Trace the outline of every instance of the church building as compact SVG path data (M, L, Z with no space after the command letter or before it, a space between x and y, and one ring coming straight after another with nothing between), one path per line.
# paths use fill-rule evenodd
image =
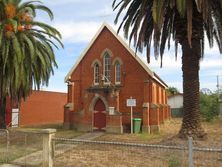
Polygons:
M67 103L64 109L64 127L81 131L104 131L112 133L121 133L130 131L131 123L131 108L127 104L127 100L135 98L132 118L141 118L141 130L147 133L159 131L161 125L166 119L170 118L170 112L169 107L167 104L167 97L166 92L167 84L144 63L135 53L117 34L108 24L104 23L98 31L87 47L80 56L65 78L65 81L68 85Z

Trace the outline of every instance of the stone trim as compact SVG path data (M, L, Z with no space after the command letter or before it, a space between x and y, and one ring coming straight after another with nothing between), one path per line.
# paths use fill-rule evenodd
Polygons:
M155 109L156 109L160 106L158 104L150 103L150 108Z
M101 60L96 59L92 62L91 67L94 68L94 65L97 63L101 68L102 65L100 61Z
M74 104L72 103L68 103L64 105L64 107L70 109L68 110L73 110L74 108Z
M95 94L94 98L92 99L90 104L89 107L89 112L93 113L92 112L94 111L94 107L96 103L99 99L101 99L105 106L107 114L109 113L109 106L107 100L102 96L98 94Z
M149 108L149 103L143 103L143 106L141 107L145 108Z
M123 126L106 126L106 131L107 133L111 133L122 134L123 132Z
M121 58L120 57L116 57L113 61L112 63L113 67L116 63L117 62L119 62L121 66L122 64L123 66L123 62Z
M121 116L122 114L122 113L116 110L114 110L114 115L111 116Z
M112 51L108 48L107 48L103 50L100 56L100 58L104 59L102 58L104 58L104 54L107 52L110 56L111 57L113 57L113 55Z

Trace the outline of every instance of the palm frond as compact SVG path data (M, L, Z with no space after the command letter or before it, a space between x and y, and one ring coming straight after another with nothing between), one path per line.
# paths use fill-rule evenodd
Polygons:
M37 27L44 29L46 32L51 34L52 35L56 35L61 39L62 38L60 32L55 28L51 26L41 22L33 21L32 20L31 25L35 26L39 26Z
M0 20L1 18L0 31L0 75L5 77L0 77L0 97L4 97L9 96L13 99L17 101L21 101L21 98L26 98L30 93L33 88L39 89L42 84L48 85L49 78L54 72L54 67L58 67L55 58L54 47L58 49L63 46L61 40L61 35L58 30L51 26L47 24L36 21L35 20L36 15L38 10L45 11L52 20L53 18L53 14L51 10L47 7L43 5L40 1L30 1L23 3L19 0L12 0L17 12L15 16L9 19L6 16L4 8L11 2L7 0L2 0L0 3Z
M17 63L20 64L22 63L24 57L21 50L21 46L17 37L17 36L14 35L12 41L12 45L11 45L13 50L15 54L15 56L17 59Z
M37 5L36 4L35 9L39 9L47 13L51 20L55 19L54 18L53 12L47 7L43 5Z
M182 17L184 17L186 13L186 0L176 0L176 3L177 9ZM189 1L191 0L187 0Z

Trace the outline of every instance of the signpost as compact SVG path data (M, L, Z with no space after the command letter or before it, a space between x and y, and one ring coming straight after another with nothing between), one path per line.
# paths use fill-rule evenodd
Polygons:
M136 99L132 99L132 97L129 98L131 99L127 99L127 107L131 107L131 134L133 134L133 107L137 106L136 105Z

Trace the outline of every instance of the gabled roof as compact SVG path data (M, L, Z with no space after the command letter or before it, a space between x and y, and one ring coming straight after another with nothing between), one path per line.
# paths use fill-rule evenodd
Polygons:
M79 58L71 69L68 73L65 78L65 82L66 82L70 79L69 78L73 72L79 64L83 58L86 54L93 44L104 28L107 28L115 37L125 48L126 49L128 50L130 54L144 69L151 77L163 86L166 87L168 87L166 83L161 80L159 76L149 69L148 67L136 54L123 40L123 39L118 36L116 32L115 32L111 26L104 22L95 35L92 39L89 44L82 53Z

